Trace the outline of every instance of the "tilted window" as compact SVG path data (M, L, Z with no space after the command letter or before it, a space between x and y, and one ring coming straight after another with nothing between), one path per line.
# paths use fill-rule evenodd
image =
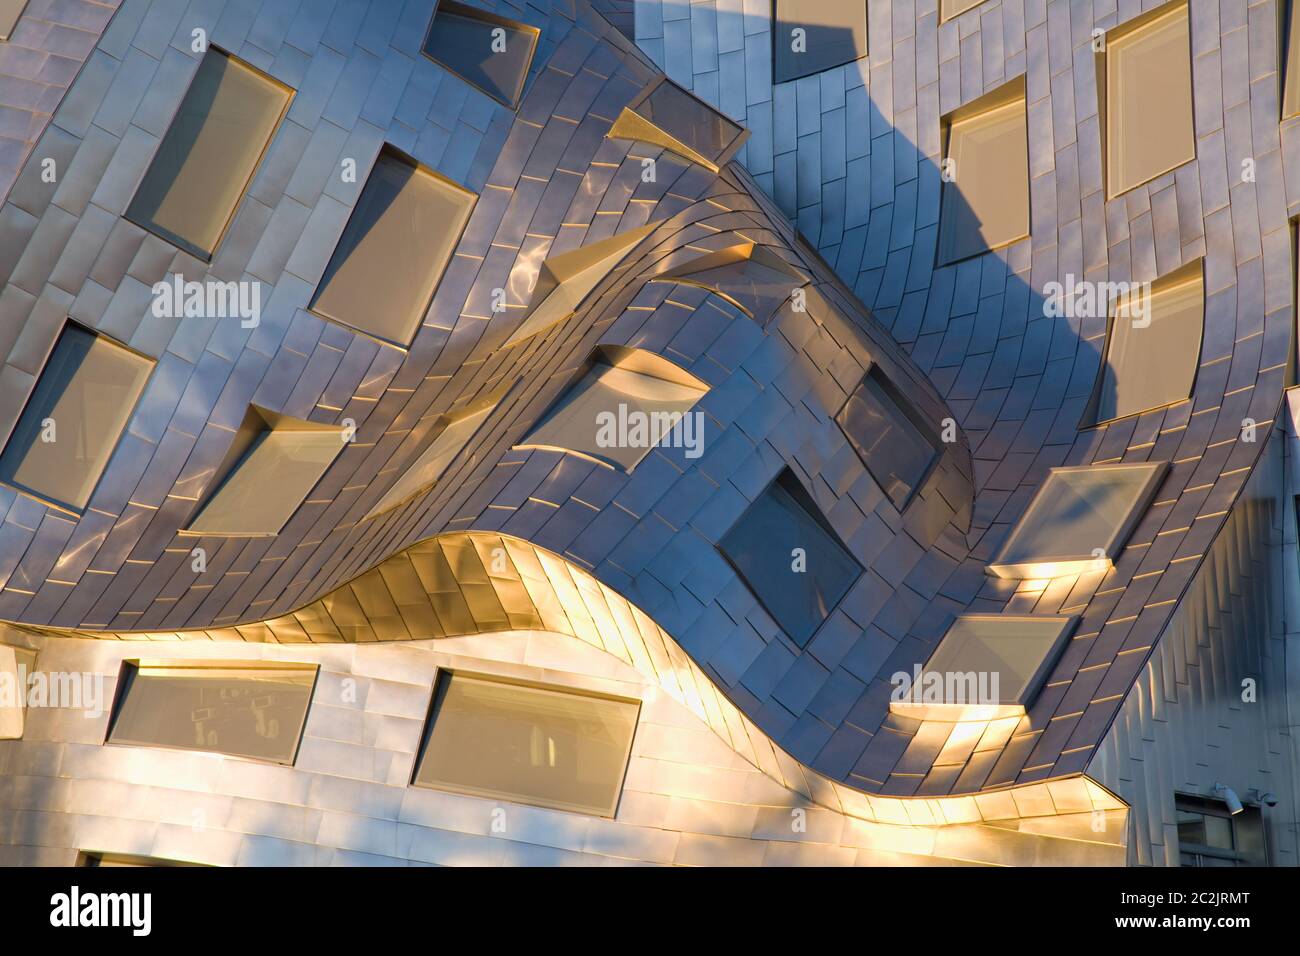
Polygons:
M342 427L310 422L252 408L234 439L223 479L184 533L197 535L266 536L278 534L345 446Z
M939 240L939 264L952 263L1027 237L1030 233L1030 208L1027 122L1024 77L1020 78L944 118L944 138L946 145Z
M507 106L514 108L520 99L540 33L537 28L511 20L450 0L441 0L432 19L423 49L426 55L473 86Z
M1039 579L1109 569L1150 502L1168 468L1165 462L1060 467L1051 469L1027 509L988 566L988 572L998 577Z
M757 497L719 543L717 547L779 626L799 645L804 647L862 573L862 569L826 523L818 508L793 473L787 469Z
M606 345L598 349L584 376L561 396L517 447L549 449L576 453L630 473L651 449L662 443L684 446L690 456L702 440L700 419L686 416L708 389L706 384L662 357L644 350Z
M441 176L386 147L378 157L309 306L312 312L393 346L408 348L419 328L443 274L456 249L477 197Z
M244 63L212 47L203 58L179 108L126 212L128 218L202 260L211 259L293 95L290 89Z
M0 481L56 506L76 511L85 508L139 400L153 367L154 362L109 339L70 323L66 324L0 457Z
M617 808L639 714L640 701L605 696L567 688L535 685L507 679L441 670L436 683L434 699L413 783L419 786L611 817Z
M897 684L890 711L918 719L957 720L984 720L1023 715L1034 700L1069 639L1078 619L1072 616L970 614L957 617L930 658L901 693Z
M215 752L284 764L293 764L304 726L317 673L316 665L262 661L125 661L123 665L107 743Z
M776 0L773 30L774 46L775 81L779 83L810 75L860 59L868 54L867 0Z
M435 425L436 437L412 464L404 470L392 486L365 516L369 518L389 510L435 484L452 461L460 456L463 450L498 404L497 399L485 403L481 402L458 412L442 416Z
M1187 2L1178 2L1153 11L1108 32L1105 39L1105 106L1106 180L1109 197L1115 197L1196 158L1193 120L1190 36Z
M4 41L9 39L29 0L0 0L0 41Z
M527 315L504 345L509 348L568 318L597 285L625 260L628 252L660 225L661 221L656 222L602 239L566 252L550 256L543 261L531 296Z
M941 445L936 434L877 366L873 365L836 416L836 421L870 474L900 510L906 507L937 459Z
M1204 297L1202 264L1199 260L1151 283L1149 295L1140 289L1115 304L1106 343L1105 362L1100 372L1098 389L1093 402L1092 423L1106 422L1184 401L1190 397L1198 368L1204 321Z
M732 157L748 137L747 131L691 93L664 77L651 85L623 109L607 135L612 138L636 140L663 147L716 172Z
M1285 27L1282 44L1283 60L1282 118L1288 118L1300 114L1300 11L1295 0L1289 0L1286 4Z

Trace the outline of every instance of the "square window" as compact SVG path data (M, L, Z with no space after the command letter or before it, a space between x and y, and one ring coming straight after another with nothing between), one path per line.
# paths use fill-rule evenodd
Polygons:
M873 365L836 416L836 421L868 471L901 512L921 485L939 454L941 442L877 366Z
M788 468L760 494L718 544L719 549L774 620L797 645L804 647L862 574L862 568L830 529L817 506Z
M867 15L867 0L775 0L775 21L773 26L775 81L779 83L818 73L868 56Z
M932 655L905 689L896 684L890 711L918 719L959 720L987 720L1023 715L1048 677L1077 623L1077 617L994 614L970 614L957 617Z
M183 534L229 536L271 536L279 533L345 446L342 427L304 421L253 408L238 433L227 461L235 460L233 466L225 466L224 479Z
M124 661L107 743L213 752L289 765L293 765L317 675L316 665L262 661L254 663L236 661Z
M612 138L636 140L665 148L716 172L727 163L748 137L747 131L691 93L665 78L660 78L624 108L607 135Z
M1164 462L1053 468L986 570L996 577L1040 579L1109 569L1153 497L1168 467Z
M154 362L109 339L70 323L66 324L0 457L0 481L57 507L79 512L86 506L139 400L153 367Z
M1151 12L1106 33L1104 63L1106 170L1108 196L1112 198L1147 182L1195 158L1190 34L1187 2L1181 0Z
M942 190L938 261L940 265L956 262L1025 238L1030 235L1030 208L1027 121L1024 77L1020 78L944 118L945 174Z
M442 670L437 677L433 702L414 779L419 786L570 811L613 817L617 808L639 714L640 702L570 689Z
M290 89L244 63L212 47L203 57L173 120L126 212L127 218L204 261L211 260L293 95Z
M1094 396L1092 422L1103 423L1184 401L1190 397L1198 368L1204 320L1203 264L1198 260L1151 284L1149 295L1135 294L1115 304L1106 343L1106 359L1099 376L1098 393Z
M474 207L477 196L387 147L377 159L310 304L310 311L389 345L405 348L413 341Z
M518 105L540 34L537 28L449 0L442 0L437 5L422 51L431 59L499 102L513 109Z
M684 420L688 412L709 391L706 384L660 356L641 349L607 346L598 349L585 374L554 403L538 424L516 447L547 449L574 453L629 473L659 443L685 443L698 435L698 422Z
M0 41L7 41L10 37L29 0L0 0Z
M498 399L485 403L480 403L458 413L441 416L434 428L436 437L414 462L401 473L397 480L365 517L370 518L389 510L434 485L454 459L458 458L483 423L497 406Z

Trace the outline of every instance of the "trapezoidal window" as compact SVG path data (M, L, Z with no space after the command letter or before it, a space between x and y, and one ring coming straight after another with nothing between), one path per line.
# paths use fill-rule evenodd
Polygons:
M1054 467L986 570L996 577L1040 579L1109 569L1152 499L1168 466L1165 462Z
M775 0L773 33L775 81L779 83L818 73L859 59L868 55L867 14L867 0Z
M835 417L836 422L873 478L900 511L907 506L937 459L941 446L938 437L876 364L872 366Z
M383 344L408 348L421 324L446 267L451 260L476 200L477 196L386 146L378 156L309 306L313 313L376 339Z
M987 720L1023 715L1036 697L1068 641L1078 619L1072 616L974 614L958 616L905 694L890 702L890 712L918 719L955 720Z
M605 696L577 690L443 670L437 676L434 698L414 779L418 786L609 817L615 815L630 754L640 708L639 701Z
M1149 292L1142 286L1114 304L1098 384L1085 424L1098 424L1182 402L1190 397L1198 368L1204 321L1203 261L1197 260L1150 284Z
M720 551L779 626L801 647L806 644L863 572L861 567L836 536L805 489L790 470L786 469L754 501L717 544Z
M1182 0L1150 12L1108 32L1105 38L1104 67L1105 143L1107 196L1113 198L1195 159L1189 17L1187 3Z
M1025 238L1030 234L1029 170L1025 84L1023 76L945 117L942 126L945 151L938 258L940 265L956 262Z
M203 57L176 114L126 212L127 218L202 260L211 260L291 99L293 91L250 66L212 47Z
M294 763L318 671L315 665L261 661L253 663L237 661L140 661L123 661L107 743L213 752L289 765Z
M524 87L540 34L537 28L449 0L442 0L437 6L422 49L428 57L492 98L513 109L517 106Z
M0 0L0 41L7 41L10 37L29 0Z
M281 415L253 406L247 414L217 475L224 476L184 534L228 536L271 536L279 533L345 446L341 426L314 423Z
M664 77L649 86L622 110L606 136L613 138L635 140L663 147L716 173L732 157L748 137L747 131L688 91Z
M616 346L602 346L597 349L584 375L551 406L536 427L515 447L569 452L630 473L652 448L662 443L686 448L692 458L702 438L700 416L687 416L691 408L708 392L708 385L664 358L645 350Z
M432 430L436 437L411 465L404 470L390 488L364 517L368 519L391 509L415 495L432 487L451 463L457 459L499 402L499 397L488 401L475 403L466 409L440 416Z
M69 322L64 328L0 457L0 481L56 507L79 512L85 507L127 425L155 363L108 338Z

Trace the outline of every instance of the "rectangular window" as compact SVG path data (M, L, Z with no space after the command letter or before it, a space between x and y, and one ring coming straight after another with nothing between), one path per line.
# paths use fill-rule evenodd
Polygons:
M1223 801L1187 795L1176 795L1175 804L1180 866L1203 867L1267 866L1268 862L1262 814L1258 806L1248 805L1234 816Z
M1190 34L1187 2L1180 0L1111 30L1105 37L1104 67L1106 170L1108 196L1114 198L1196 158L1193 120Z
M818 73L865 57L868 53L866 0L776 0L773 32L774 46L775 81L779 83Z
M122 434L145 387L154 362L109 339L70 323L66 324L0 457L0 481L50 504L77 512L85 507Z
M1100 373L1092 421L1098 424L1184 401L1190 397L1198 368L1204 320L1204 298L1202 264L1199 260L1151 283L1149 295L1138 291L1115 304L1106 343L1106 359Z
M998 577L1039 579L1108 569L1154 495L1168 467L1162 462L1053 468L989 566L987 572Z
M1074 616L971 614L957 617L921 671L922 679L913 683L907 696L891 702L891 711L918 719L953 720L984 720L1023 715L1050 674L1078 621Z
M241 427L235 441L238 457L219 486L187 529L186 534L234 536L267 536L279 533L345 446L341 426L309 422L255 410L260 428ZM260 421L261 415L270 415L270 421Z
M787 469L763 491L719 542L719 549L774 620L800 647L805 646L862 573L862 568L833 533L814 502L792 472Z
M413 341L444 272L455 251L476 200L475 195L387 147L379 155L325 271L309 308L316 314L370 336L384 344L405 348Z
M0 643L0 740L19 739L23 736L28 683L28 678L35 668L36 652L26 648Z
M202 866L197 864L160 858L126 854L91 852L82 851L78 856L75 866L84 868L107 867L183 867Z
M938 260L941 265L956 262L1025 238L1030 234L1030 208L1027 121L1024 78L1020 78L944 118L943 135L946 146L942 193Z
M10 37L29 0L0 0L0 41L7 41Z
M513 109L518 105L540 34L537 28L449 0L441 0L432 19L423 49L428 57L494 99Z
M316 665L262 661L124 661L107 743L213 752L289 765L295 760L317 673Z
M922 422L909 403L874 364L836 416L836 421L868 471L901 512L920 486L938 456L941 445L932 429Z
M367 514L367 519L390 509L434 485L452 461L460 456L466 446L498 404L497 399L486 403L482 403L452 415L443 415L433 428L437 436L413 463L403 471L393 485Z
M441 671L436 682L433 703L414 780L419 786L609 817L615 815L637 725L640 702L558 687L534 685L509 679Z
M656 444L679 441L684 445L701 438L699 422L683 420L690 410L708 391L706 384L660 356L644 350L618 347L601 347L586 374L551 406L538 424L517 447L548 449L575 453L630 473Z
M635 140L666 148L717 173L749 137L747 131L691 93L664 77L650 86L623 109L607 135L611 138Z
M212 47L199 63L192 82L127 211L126 217L200 259L210 261L291 100L292 91L254 68Z

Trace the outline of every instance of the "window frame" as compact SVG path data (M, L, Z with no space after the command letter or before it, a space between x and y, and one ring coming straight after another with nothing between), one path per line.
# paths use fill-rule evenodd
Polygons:
M255 660L244 658L220 659L170 659L127 657L120 660L115 689L104 733L103 746L160 750L181 753L198 753L271 766L294 767L296 763L310 718L320 680L321 664L271 659ZM238 754L222 750L194 746L187 747L156 743L113 740L113 733L133 682L127 678L132 669L138 674L143 668L179 668L263 671L312 671L312 680L305 699L306 704L291 755L287 760Z
M524 22L510 19L495 13L451 0L439 0L435 5L420 46L421 55L475 89L511 111L517 111L527 90L541 35L540 29ZM444 12L464 19L477 20L490 25L517 31L530 35L531 43L526 62L512 100L507 101L461 74L456 68L434 56L429 50L429 44L438 15Z
M749 138L750 131L688 90L663 75L653 80L623 108L605 138L627 140L661 147L691 162L698 163L717 175ZM637 111L645 103L665 84L676 88L681 94L722 119L738 131L720 150L716 156L708 157L690 145L676 138L671 132Z
M425 717L408 784L420 790L454 794L481 800L504 802L562 812L608 819L615 818L623 796L631 761L641 729L641 719L644 702L642 698L621 695L575 685L553 683L440 664L434 671ZM571 804L565 805L560 801L541 799L524 799L524 795L476 792L471 789L419 782L419 778L436 723L435 709L439 701L440 684L444 680L453 680L458 676L481 682L540 690L564 695L589 698L635 706L635 714L622 763L622 771L616 786L614 800L607 812L596 812L590 809L580 809Z
M893 380L876 361L872 360L857 384L848 394L832 418L868 474L901 515L913 504L939 466L947 446ZM870 466L861 456L841 420L855 396L869 377L900 413L904 421L917 432L921 439L931 446L933 452L926 467L918 478L901 504L894 500Z
M1204 865L1198 862L1194 864L1183 862L1183 855L1230 861L1236 866L1270 866L1271 848L1268 838L1268 828L1263 817L1262 809L1257 804L1245 803L1242 812L1234 815L1228 809L1224 801L1176 791L1174 795L1174 831L1178 833L1178 813L1193 813L1205 818L1211 816L1228 820L1231 826L1234 847L1230 850L1205 844L1185 843L1177 836L1177 846L1180 867L1198 868ZM1245 823L1258 827L1260 844L1263 855L1262 860L1252 857L1240 849L1240 836Z
M214 262L235 221L252 185L263 165L295 101L297 90L218 44L209 42L190 75L186 88L169 117L164 131L133 187L130 196L122 213L122 218L173 247L205 264ZM151 171L159 151L177 120L193 85L204 57L215 54L224 57L288 93L283 106L240 191L210 252L206 253L179 236L165 235L152 223L141 221L129 213L137 195Z
M1097 95L1103 190L1106 203L1118 199L1191 162L1198 158L1195 100L1195 63L1190 0L1168 0L1170 1L1105 30L1103 51L1094 53L1094 63ZM1190 115L1192 155L1179 161L1148 178L1117 191L1111 166L1110 153L1112 138L1109 133L1110 115L1109 99L1112 85L1109 79L1109 65L1113 44L1137 33L1181 7L1185 11L1188 26L1188 53Z
M0 486L25 496L56 512L79 518L89 507L135 415L147 391L158 362L155 358L122 342L114 337L98 331L68 317L64 321L45 356L39 373L35 378L9 432L0 446L0 459L2 459L34 398L40 382L58 348L60 342L69 329L75 329L94 338L100 338L149 364L149 371L124 418L122 426L109 450L83 505L77 506L69 502L60 501L51 496L0 477Z

